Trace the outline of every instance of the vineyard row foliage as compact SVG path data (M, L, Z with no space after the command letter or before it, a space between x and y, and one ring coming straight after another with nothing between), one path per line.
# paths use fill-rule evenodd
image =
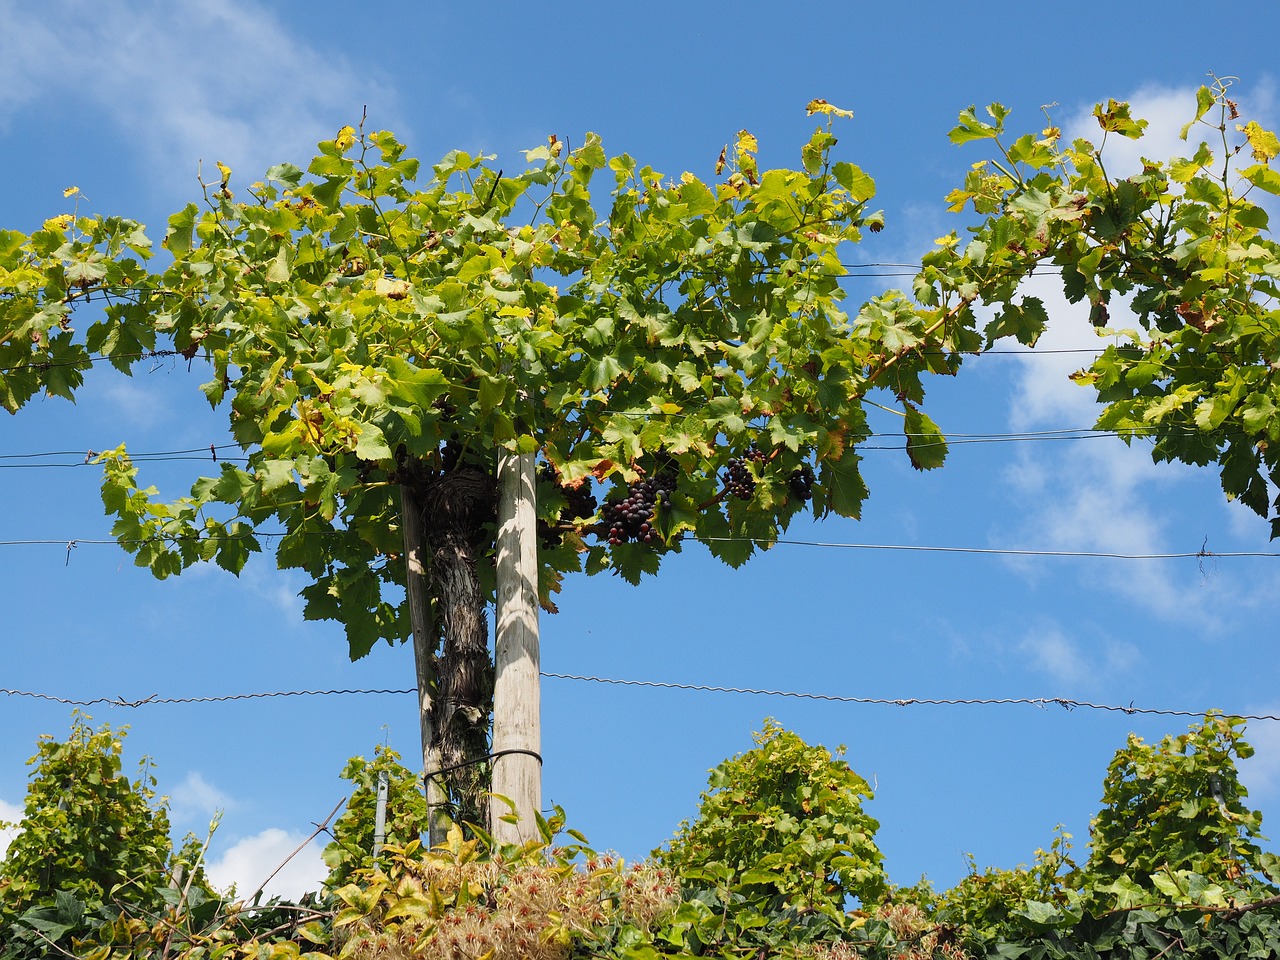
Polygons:
M453 827L446 841L430 851L421 843L428 813L420 782L389 748L351 761L342 773L354 790L323 851L329 874L321 889L295 901L263 900L257 891L216 891L202 869L208 842L190 836L175 850L168 836L167 808L147 760L134 780L121 770L123 730L94 729L79 715L67 741L41 738L20 830L0 868L0 959L14 960L62 954L99 960L137 958L439 957L472 960L568 960L575 957L651 960L666 958L922 958L1268 957L1280 950L1280 861L1259 847L1261 815L1247 807L1235 762L1251 755L1240 720L1211 713L1186 733L1149 744L1132 735L1107 769L1085 859L1077 861L1061 827L1029 867L977 869L947 891L891 883L875 840L878 824L865 808L872 789L841 757L767 720L752 749L715 767L698 814L646 860L632 865L593 851L560 812L539 822L540 837L521 846L499 846L477 826ZM385 844L374 857L375 800L381 775L389 780Z

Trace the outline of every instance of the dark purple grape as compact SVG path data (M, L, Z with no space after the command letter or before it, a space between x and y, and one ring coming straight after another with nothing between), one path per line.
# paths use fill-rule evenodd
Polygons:
M803 464L792 473L787 481L791 494L801 501L806 502L812 499L812 487L814 480L812 470L808 464Z

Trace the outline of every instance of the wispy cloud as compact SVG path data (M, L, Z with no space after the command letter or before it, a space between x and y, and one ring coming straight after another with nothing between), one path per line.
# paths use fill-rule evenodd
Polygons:
M1025 635L1016 648L1032 669L1058 684L1079 686L1103 676L1117 677L1137 666L1142 659L1137 648L1126 642L1102 638L1086 638L1070 635L1058 626L1042 625Z
M294 625L302 623L303 600L299 593L307 580L295 571L277 569L270 561L262 557L253 557L240 573L239 580L257 597L280 613L289 624Z
M118 429L131 428L147 430L163 425L172 418L172 402L159 391L151 388L138 381L114 376L94 382L95 389L82 396L81 403L93 409L100 418Z
M206 867L208 875L214 886L225 890L234 885L239 896L247 896L253 893L259 886L308 835L272 827L239 840L218 856L208 861ZM319 841L313 841L286 864L265 887L265 897L277 896L296 898L307 892L319 890L322 882L327 876L327 869L322 862Z
M200 771L191 771L169 794L171 815L175 822L184 823L198 820L209 821L220 811L228 811L237 807L238 803L233 797L206 781Z
M39 4L0 5L0 127L9 126L24 108L55 101L110 120L119 135L163 181L188 193L200 158L208 175L214 160L227 161L247 181L258 179L266 166L282 160L307 158L316 141L357 120L367 104L384 127L395 124L397 98L390 83L355 67L336 50L318 50L285 26L271 6L250 0L211 0L194 6L151 1L107 6L83 0L47 0Z

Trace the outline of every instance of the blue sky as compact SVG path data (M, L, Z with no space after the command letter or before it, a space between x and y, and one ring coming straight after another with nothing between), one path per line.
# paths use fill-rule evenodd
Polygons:
M941 200L979 155L952 147L945 137L959 109L997 99L1013 107L1015 129L1039 130L1043 103L1069 135L1094 136L1088 112L1099 98L1131 99L1153 133L1117 165L1188 151L1175 137L1209 71L1233 77L1243 113L1276 128L1275 2L1238 2L1212 15L1201 4L983 4L692 4L346 4L218 0L196 4L0 1L0 226L28 230L65 209L62 189L78 185L89 210L144 219L158 240L167 215L198 196L197 170L222 160L247 182L278 161L306 164L314 144L367 112L371 127L392 129L425 162L456 148L494 153L509 166L552 133L574 144L589 130L662 172L710 175L721 146L744 127L760 139L763 164L793 164L814 123L802 109L815 96L853 110L836 152L875 176L889 227L847 256L857 262L915 261L935 237L960 227ZM1070 698L1106 704L1280 714L1271 602L1280 583L1277 558L1128 561L782 545L736 572L691 549L637 589L607 576L569 582L557 616L543 616L543 669L556 673L876 698ZM848 761L877 787L872 806L892 879L949 885L965 873L965 853L1000 867L1027 861L1062 822L1083 847L1107 762L1131 730L1149 738L1185 731L1190 719L1028 706L877 706L546 680L543 688L545 792L597 846L641 857L693 813L709 767L746 748L768 715L816 743L848 745ZM0 686L72 699L213 696L261 691L412 687L411 652L383 647L352 665L338 626L301 621L298 579L259 557L239 579L208 569L158 584L114 547L65 542L106 538L94 467L76 466L77 453L128 444L132 451L203 450L226 435L183 361L159 360L130 380L95 371L75 406L49 399L0 421L0 456L71 450L56 468L0 458L0 541L54 539L53 546L0 546L6 589L0 640ZM1271 551L1266 523L1225 502L1212 472L1163 465L1113 439L956 443L943 470L917 475L900 449L900 423L885 415L864 455L871 495L863 519L792 528L794 539L835 544L889 544L1129 553ZM129 723L128 757L152 756L178 828L203 834L215 808L225 811L211 854L217 878L253 888L344 794L343 762L385 741L408 757L418 751L414 697L384 695L89 709L96 722ZM1084 354L986 356L930 390L929 412L954 438L1088 428L1096 415L1088 394L1065 379ZM66 735L70 706L0 696L0 816L20 806L37 735ZM1248 732L1259 754L1242 767L1254 807L1280 810L1280 723L1254 722ZM1054 320L1041 348L1090 349L1098 344L1083 317L1036 279ZM207 462L144 463L143 479L178 494ZM283 873L276 889L295 893L322 875L312 848ZM850 281L851 301L905 280Z

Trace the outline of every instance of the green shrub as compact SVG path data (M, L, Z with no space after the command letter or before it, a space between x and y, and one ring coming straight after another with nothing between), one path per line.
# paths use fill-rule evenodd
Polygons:
M374 865L373 848L375 833L377 791L379 774L387 774L388 786L384 845L404 847L426 835L428 824L428 809L419 776L404 766L398 753L387 747L377 745L373 761L360 757L351 758L340 775L355 786L343 815L334 824L333 841L326 846L322 857L331 870L325 885L331 889L344 885L357 869L368 869Z
M1111 762L1103 786L1103 806L1091 825L1091 854L1081 880L1105 902L1125 906L1156 901L1224 906L1232 898L1252 896L1271 885L1264 875L1275 859L1260 850L1262 815L1244 806L1247 789L1240 783L1234 760L1251 757L1253 749L1243 738L1243 721L1212 712L1185 734L1149 745L1133 733Z
M36 755L27 762L33 767L20 826L0 867L0 957L46 956L50 943L64 943L124 909L156 912L164 907L175 866L165 803L157 797L148 761L143 760L137 780L122 773L122 747L127 728L114 730L107 724L94 731L78 712L67 741L41 736Z
M703 874L723 875L747 897L773 899L777 905L802 909L824 908L841 912L852 897L868 907L881 899L887 888L881 853L873 840L879 823L863 811L862 802L873 797L868 783L841 760L821 746L812 746L768 718L763 731L755 735L756 747L714 768L696 820L682 824L674 840L653 855L695 885Z

